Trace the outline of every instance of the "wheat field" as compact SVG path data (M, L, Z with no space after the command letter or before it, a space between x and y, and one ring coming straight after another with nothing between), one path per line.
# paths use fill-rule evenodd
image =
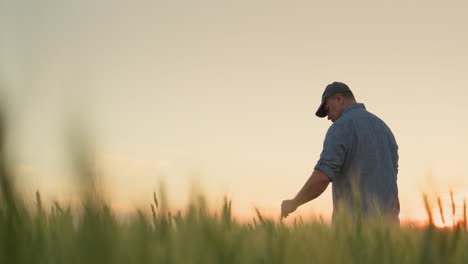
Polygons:
M225 199L221 208L209 209L202 195L189 203L184 210L174 211L159 204L158 193L149 199L147 211L135 209L131 217L121 220L100 197L100 193L93 183L97 176L87 165L88 158L85 141L77 133L71 139L70 151L82 189L81 205L77 208L55 202L46 208L38 191L32 207L17 191L21 186L14 186L15 175L11 172L6 153L3 121L0 117L0 264L60 263L75 264L137 263L314 263L468 263L468 238L465 207L465 219L450 229L439 229L434 226L430 206L425 198L428 215L428 224L422 227L410 225L395 226L377 218L370 220L352 220L344 215L331 225L318 220L305 221L295 221L291 224L267 218L258 210L255 218L246 223L241 223L232 215L231 200Z

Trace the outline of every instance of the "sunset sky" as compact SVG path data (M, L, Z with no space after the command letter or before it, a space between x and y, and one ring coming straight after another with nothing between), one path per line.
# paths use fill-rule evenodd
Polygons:
M67 199L74 196L74 183L68 164L65 130L66 120L81 119L95 147L96 160L108 195L116 207L122 209L149 204L160 180L166 181L170 205L180 207L187 204L191 183L198 182L213 205L219 204L224 194L232 198L235 212L241 217L253 215L255 206L272 216L279 216L281 200L293 198L310 175L320 155L325 134L331 122L314 116L325 86L334 81L347 82L359 102L364 103L369 111L383 119L392 130L399 146L400 166L398 177L401 206L400 219L425 219L422 192L437 193L445 197L452 189L460 201L468 197L467 165L468 159L468 21L466 1L217 1L141 1L43 1L0 0L0 87L9 112L9 145L19 187L32 197L37 188L49 199ZM295 215L321 214L328 218L332 213L331 186L321 197L301 207Z

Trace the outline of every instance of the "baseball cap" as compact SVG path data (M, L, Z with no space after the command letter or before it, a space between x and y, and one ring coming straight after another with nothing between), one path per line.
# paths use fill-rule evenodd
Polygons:
M320 117L321 118L325 117L327 114L325 110L325 103L328 98L333 95L338 93L347 92L351 92L350 88L345 84L341 82L334 82L326 86L325 90L322 95L321 103L319 107L316 112L316 116Z

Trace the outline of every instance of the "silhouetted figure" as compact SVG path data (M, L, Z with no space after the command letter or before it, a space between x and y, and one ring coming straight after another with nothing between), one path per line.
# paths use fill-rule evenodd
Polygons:
M334 82L327 86L322 96L322 101L315 115L321 118L327 116L333 123L328 130L323 145L323 150L312 174L295 198L282 201L281 210L282 217L286 217L301 205L314 199L324 192L330 182L332 182L333 202L334 209L333 216L334 221L338 211L342 209L354 216L358 212L365 217L378 213L394 221L399 222L398 217L400 209L398 195L397 179L398 167L398 146L391 130L381 119L366 110L364 104L357 103L352 92L346 84L339 82Z

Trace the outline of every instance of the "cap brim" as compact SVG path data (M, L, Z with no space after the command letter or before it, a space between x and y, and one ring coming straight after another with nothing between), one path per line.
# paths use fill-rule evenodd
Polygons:
M325 110L325 106L326 100L324 100L320 105L318 109L315 114L318 117L323 118L323 117L327 116L327 114Z

